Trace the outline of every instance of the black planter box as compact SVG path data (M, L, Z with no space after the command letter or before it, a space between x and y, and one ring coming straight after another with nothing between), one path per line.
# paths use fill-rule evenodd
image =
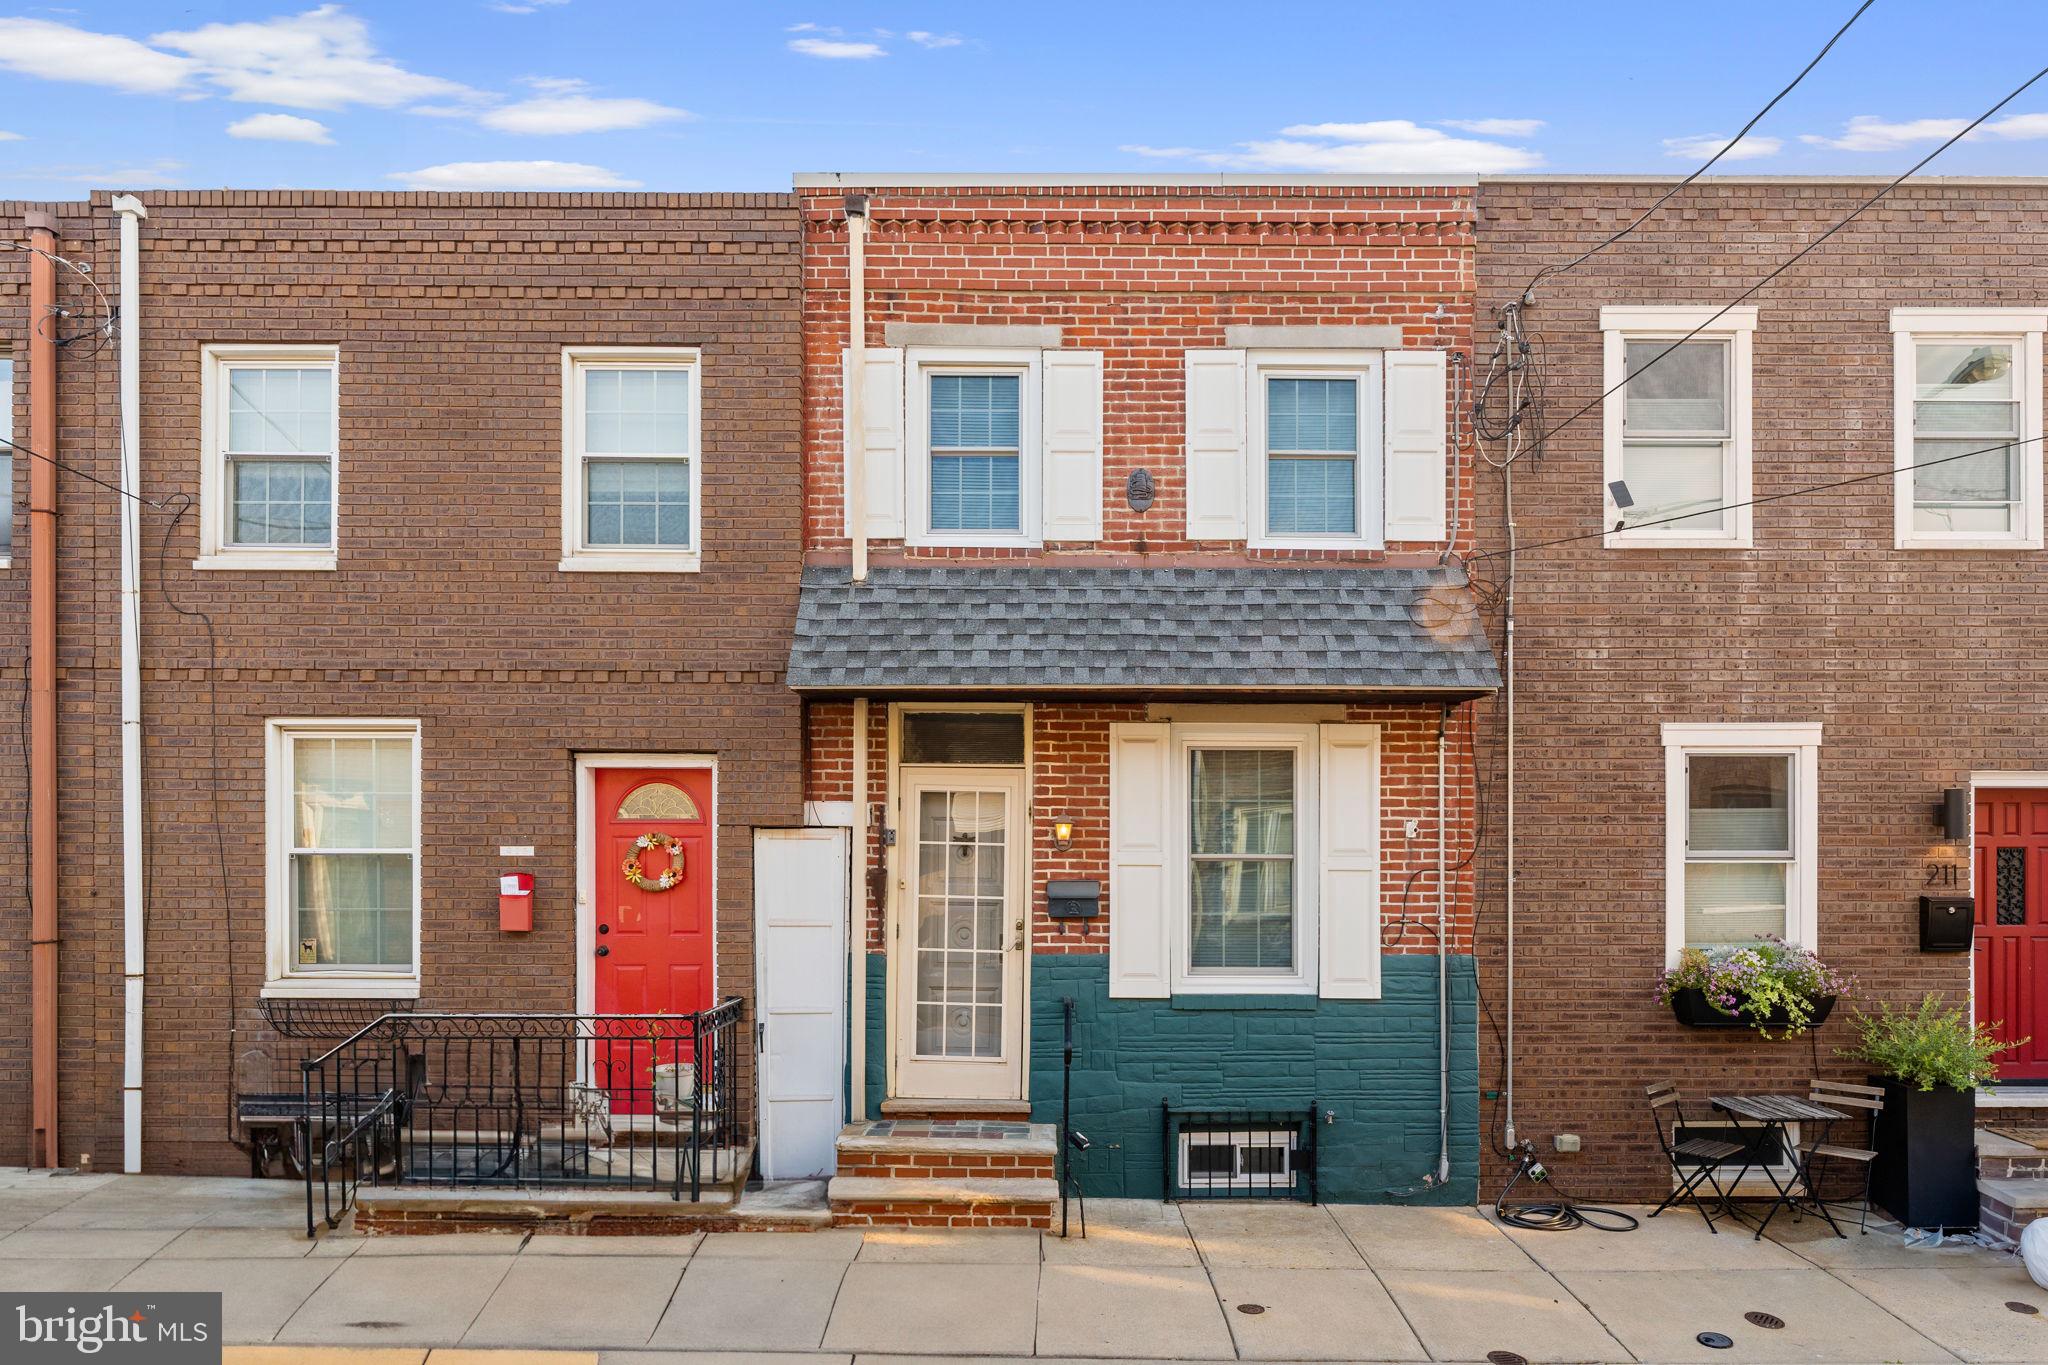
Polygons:
M1701 990L1683 987L1674 994L1670 1003L1677 1022L1690 1027L1713 1029L1746 1029L1754 1027L1752 1020L1746 1016L1725 1014L1709 1002ZM1837 1001L1835 996L1824 996L1815 1000L1813 1014L1808 1027L1818 1026L1827 1019ZM1790 1021L1782 1011L1775 1011L1762 1022L1764 1027L1774 1029L1790 1028Z
M1884 1088L1884 1107L1877 1120L1872 1186L1873 1201L1908 1228L1976 1229L1980 1217L1976 1176L1974 1091L1939 1087L1928 1092L1890 1078L1871 1076L1868 1083Z

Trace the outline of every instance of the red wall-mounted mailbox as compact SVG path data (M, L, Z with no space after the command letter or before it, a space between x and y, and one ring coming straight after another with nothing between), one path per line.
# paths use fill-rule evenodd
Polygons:
M533 875L528 873L507 873L500 876L499 913L499 927L502 932L529 932L533 926Z

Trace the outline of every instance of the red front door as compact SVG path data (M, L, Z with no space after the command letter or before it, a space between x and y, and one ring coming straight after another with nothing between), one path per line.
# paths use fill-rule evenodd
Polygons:
M596 866L593 933L595 1009L601 1015L682 1015L709 1008L713 991L713 817L711 775L706 769L605 769L595 774ZM632 1040L601 1045L599 1064L615 1108L642 1113L649 1109L656 1063L691 1062L691 1052L659 1039L675 1032L652 1024L644 1030L601 1024L609 1035L626 1032ZM681 872L665 890L659 883L677 866ZM638 864L638 885L625 865Z
M2002 1080L2048 1080L2048 791L1988 789L1978 792L1975 832L1975 996L1977 1021L1992 1025L2002 1040L2031 1039L2016 1050L2002 1055Z

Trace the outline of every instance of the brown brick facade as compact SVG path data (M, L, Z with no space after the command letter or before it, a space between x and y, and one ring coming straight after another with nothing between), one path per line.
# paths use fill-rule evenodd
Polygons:
M1935 868L1960 863L1967 893L1969 849L1943 843L1929 816L1944 788L1969 785L1971 771L2048 769L2039 624L2048 601L2048 562L2039 550L1895 550L1890 477L1757 506L1752 550L1601 548L1601 425L1597 409L1554 434L1540 457L1517 465L1513 508L1524 545L1593 533L1596 538L1524 554L1517 565L1517 885L1515 1119L1566 1188L1586 1196L1646 1198L1668 1188L1642 1099L1643 1083L1673 1078L1695 1099L1717 1089L1798 1090L1815 1071L1862 1079L1835 1051L1853 1037L1847 1006L1810 1038L1783 1042L1682 1028L1651 996L1665 950L1664 722L1808 722L1824 726L1819 762L1819 952L1859 980L1858 1002L1910 1002L1929 989L1969 1000L1970 958L1918 951L1917 901ZM2048 187L2021 181L1905 185L1754 298L1754 494L1757 498L1891 468L1893 457L1893 307L2039 307ZM1601 306L1725 304L1869 195L1877 185L1734 181L1693 186L1628 240L1539 288L1525 322L1538 341L1549 423L1557 423L1601 392ZM1630 220L1666 187L1639 181L1487 182L1480 191L1478 361L1493 350L1489 318L1542 266L1565 261ZM1498 1022L1503 999L1500 714L1493 707L1483 742L1489 788L1480 925L1481 989ZM1490 475L1478 483L1481 548L1504 545L1502 483ZM1482 1027L1482 1088L1499 1086L1497 1035ZM1557 1156L1550 1139L1560 1131L1583 1135L1583 1156Z
M717 990L752 997L752 827L799 824L799 710L782 681L801 553L799 239L793 201L778 195L620 196L164 193L143 196L142 473L151 498L198 497L201 347L212 342L315 343L340 347L338 568L331 572L195 570L197 513L145 512L148 567L143 622L150 980L147 1000L145 1169L230 1172L247 1163L227 1142L230 1071L247 1082L283 1055L255 1007L264 969L263 722L272 717L392 717L421 723L422 1009L566 1010L575 1007L575 756L590 753L710 755L718 763ZM121 932L117 847L116 509L108 492L65 486L66 763L90 772L65 786L65 848L81 870L64 883L64 1153L116 1169L120 1160ZM580 345L701 347L703 570L695 573L562 573L563 347ZM65 442L72 458L109 480L117 467L113 348L65 353ZM0 1160L18 1160L25 1064L10 1041L0 1053ZM501 935L495 914L498 872L535 874L535 930ZM97 276L112 285L114 220L103 197L85 214ZM26 961L15 929L0 984ZM0 257L0 288L14 288L20 257ZM534 845L534 858L500 863L502 844ZM26 592L18 568L7 575L9 602ZM18 838L9 799L0 838ZM209 621L219 666L209 687Z

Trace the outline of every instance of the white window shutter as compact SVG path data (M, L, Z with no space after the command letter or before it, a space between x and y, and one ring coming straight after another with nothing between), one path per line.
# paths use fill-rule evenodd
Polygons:
M866 389L861 413L864 441L867 535L876 539L901 539L905 534L904 354L902 348L869 348L866 353ZM842 352L842 393L850 365L850 348ZM845 449L850 453L852 437L848 432Z
M1187 533L1190 540L1243 540L1246 536L1246 355L1242 349L1192 350L1186 352L1186 437Z
M1320 727L1319 844L1320 994L1323 998L1376 999L1381 997L1381 959L1378 764L1378 726L1364 724L1325 724Z
M1385 541L1437 542L1445 539L1448 471L1446 440L1446 353L1438 349L1385 352Z
M1171 991L1171 935L1167 864L1171 813L1169 790L1169 725L1162 723L1115 723L1110 726L1110 996L1116 998L1167 998Z
M1052 350L1043 353L1044 417L1044 507L1042 534L1046 541L1098 541L1102 533L1102 499L1103 354L1098 351Z

